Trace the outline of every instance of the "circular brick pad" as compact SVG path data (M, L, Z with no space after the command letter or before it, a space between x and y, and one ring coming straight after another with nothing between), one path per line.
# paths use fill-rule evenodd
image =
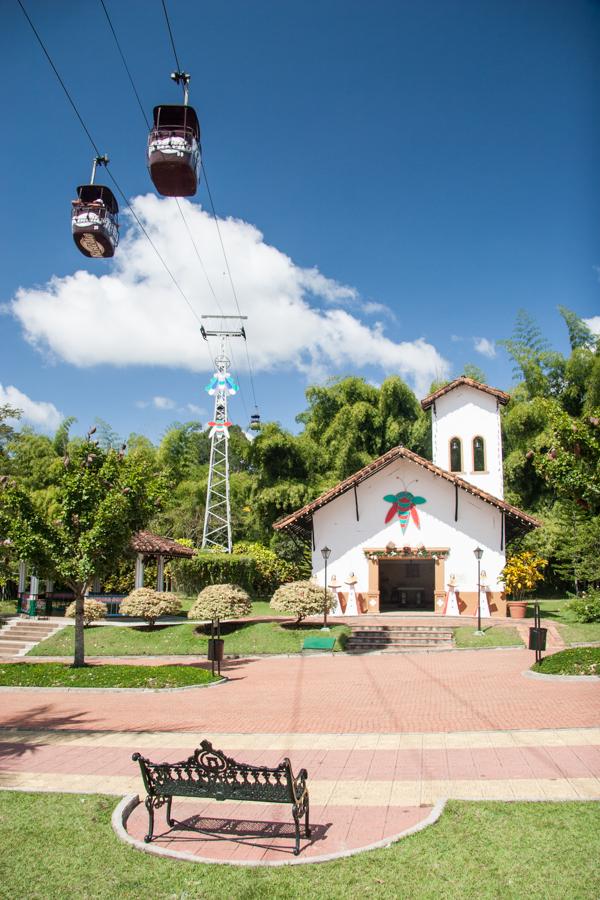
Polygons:
M348 854L392 841L425 822L431 814L432 806L383 807L379 806L311 806L311 836L307 839L302 831L300 856L294 856L295 832L290 806L275 804L194 801L182 798L174 798L172 812L176 825L169 829L163 808L155 812L154 840L143 849L156 849L162 853L184 854L203 862L246 864L270 864L307 863ZM141 843L147 830L148 818L145 806L141 802L131 813L126 823L127 835Z

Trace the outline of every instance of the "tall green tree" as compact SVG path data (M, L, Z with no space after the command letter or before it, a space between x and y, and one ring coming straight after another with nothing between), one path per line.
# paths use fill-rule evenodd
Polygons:
M133 456L110 449L105 449L90 440L86 440L70 446L56 485L56 495L52 510L40 509L16 477L3 476L0 494L0 531L7 536L19 557L30 561L40 574L68 585L75 595L76 608L74 654L74 666L85 665L83 609L84 596L95 576L108 575L125 552L133 533L147 525L155 513L164 493L164 486L158 473L150 471Z

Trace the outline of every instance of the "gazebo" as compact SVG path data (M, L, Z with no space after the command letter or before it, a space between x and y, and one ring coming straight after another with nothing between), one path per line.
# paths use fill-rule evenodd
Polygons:
M155 534L149 531L140 531L132 537L130 547L136 553L135 574L135 588L144 587L144 570L145 562L150 559L157 559L157 575L156 588L159 592L164 590L164 562L174 558L191 558L195 554L192 549L172 539Z
M144 570L146 561L157 559L156 590L164 591L164 562L176 558L193 558L194 550L170 538L164 537L148 531L141 531L132 536L130 548L135 555L135 588L144 587ZM27 571L27 562L21 561L19 567L18 599L19 609L25 612L32 607L28 605L31 600L35 602L34 609L38 606L39 580L33 571L30 575L30 591L26 591ZM100 600L106 604L108 614L118 614L118 607L124 595L118 594L107 594L102 591L102 586L99 578L95 578L92 589L87 596ZM46 614L50 614L53 600L64 604L72 599L71 593L54 593L52 581L46 581L44 596Z

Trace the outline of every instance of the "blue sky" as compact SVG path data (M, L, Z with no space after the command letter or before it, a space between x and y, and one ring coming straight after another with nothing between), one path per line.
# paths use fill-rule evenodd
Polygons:
M509 336L519 307L529 310L554 345L566 350L566 336L555 306L565 304L585 317L599 316L600 165L600 3L589 0L425 0L414 2L203 2L169 0L171 19L181 65L192 74L191 99L201 121L204 158L242 311L248 315L248 349L254 365L256 396L262 417L293 427L307 383L333 375L360 374L376 382L397 371L422 393L432 376L459 373L466 361L481 365L492 385L511 387L511 363L494 341ZM52 429L59 414L76 415L81 431L98 415L124 435L136 430L157 439L172 420L209 419L209 357L194 318L145 240L122 216L122 242L114 263L88 260L78 253L70 237L69 214L75 187L89 178L92 150L16 1L4 0L0 53L7 119L3 149L2 265L0 271L2 397L20 398L36 425ZM158 200L145 166L146 129L99 2L23 0L100 149L111 156L111 169L145 223L198 315L218 311L173 201ZM155 103L176 102L179 95L167 76L175 67L159 0L105 1L148 115ZM235 311L204 184L192 202L182 207L223 310ZM231 403L231 419L245 425L254 404L242 347L237 347L234 364L243 392Z

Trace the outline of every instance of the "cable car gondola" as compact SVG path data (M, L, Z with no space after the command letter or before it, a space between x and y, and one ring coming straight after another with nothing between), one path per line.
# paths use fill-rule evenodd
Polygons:
M94 184L97 165L108 165L108 156L94 158L91 180L89 184L77 186L77 199L72 201L71 225L75 244L83 255L93 258L108 258L113 256L119 239L118 224L118 204L111 190L106 186Z
M161 195L179 197L193 196L196 192L198 183L198 171L201 157L200 136L200 128L196 112L188 103L188 87L190 76L186 73L175 72L170 77L184 86L184 105L162 105L154 107L153 116L153 126L148 137L147 162L151 178L157 190Z
M260 431L261 424L260 423L260 415L256 407L257 411L250 416L249 431Z

